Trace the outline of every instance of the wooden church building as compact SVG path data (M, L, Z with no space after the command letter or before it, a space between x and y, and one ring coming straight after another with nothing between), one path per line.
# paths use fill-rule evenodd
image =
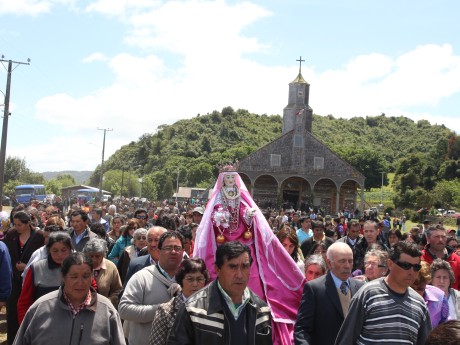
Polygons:
M283 109L283 128L281 136L240 161L239 173L257 204L262 207L282 205L286 208L290 208L306 210L310 207L320 208L326 214L334 214L346 208L350 210L363 209L362 205L357 205L357 196L359 192L363 197L365 177L352 166L332 151L316 138L312 132L313 111L309 104L309 91L310 85L306 82L301 73L301 64L303 60L299 59L300 64L298 76L289 85L288 105Z

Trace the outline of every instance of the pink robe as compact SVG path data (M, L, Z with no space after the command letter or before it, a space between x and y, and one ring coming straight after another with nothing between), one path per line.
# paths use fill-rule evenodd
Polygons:
M223 233L226 241L237 240L249 246L253 260L248 287L270 305L273 321L273 343L277 345L293 345L293 331L305 279L304 275L273 233L268 223L247 190L239 175L236 172L236 183L240 192L239 219L237 228L231 232L227 228ZM224 173L219 176L197 232L193 257L200 257L205 260L212 279L216 279L216 273L214 269L215 253L217 248L216 237L221 234L222 225L218 226L215 215L223 205L221 201L220 191ZM255 208L256 212L252 220L245 216L246 208ZM248 240L244 239L243 234L249 228L253 236ZM228 210L232 211L230 205Z

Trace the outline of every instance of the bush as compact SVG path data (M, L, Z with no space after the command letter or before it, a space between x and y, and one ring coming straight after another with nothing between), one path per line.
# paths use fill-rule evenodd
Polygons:
M411 209L405 209L402 211L406 219L407 219L415 223L419 222L420 220L420 215L418 212Z

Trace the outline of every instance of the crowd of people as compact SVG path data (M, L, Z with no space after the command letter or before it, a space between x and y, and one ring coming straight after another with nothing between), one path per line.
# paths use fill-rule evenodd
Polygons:
M195 204L177 204L173 201L157 205L148 203L136 208L128 203L71 204L66 212L58 205L19 205L11 211L9 227L0 242L0 308L7 306L7 344L128 344L132 345L227 344L303 344L439 344L460 343L460 266L459 245L454 233L427 221L404 232L400 223L391 221L390 215L354 219L342 214L332 217L315 212L289 212L259 209L238 174L229 166L222 169L206 207Z

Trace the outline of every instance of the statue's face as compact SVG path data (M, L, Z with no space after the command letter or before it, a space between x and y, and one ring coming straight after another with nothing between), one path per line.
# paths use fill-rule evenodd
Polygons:
M235 184L235 175L233 174L226 174L225 176L224 174L223 182L226 187L233 187Z

